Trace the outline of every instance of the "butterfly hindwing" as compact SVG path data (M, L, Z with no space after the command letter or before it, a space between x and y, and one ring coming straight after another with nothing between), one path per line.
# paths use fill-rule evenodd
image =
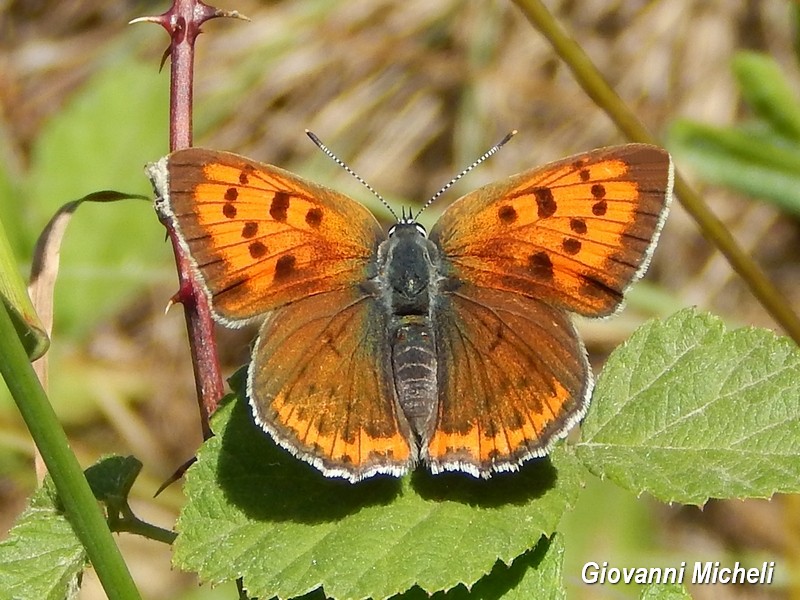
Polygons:
M325 472L356 481L377 473L402 474L416 462L416 445L411 445L408 425L398 407L390 365L385 314L373 296L356 286L306 298L275 310L263 324L254 351L249 373L248 394L257 419L281 445Z
M517 294L464 284L442 297L437 316L438 377L439 381L437 424L427 447L427 459L434 471L460 470L487 477L494 471L515 470L525 458L545 455L554 441L565 434L585 413L592 381L586 354L568 315L562 310L546 303Z

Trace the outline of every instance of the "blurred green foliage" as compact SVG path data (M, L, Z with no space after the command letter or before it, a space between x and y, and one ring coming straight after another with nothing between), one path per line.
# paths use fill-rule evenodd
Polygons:
M43 226L62 204L96 191L112 189L124 192L151 195L149 185L143 173L144 164L167 152L167 83L151 65L144 65L124 57L91 78L45 126L33 149L30 169L20 187L22 193L16 204L24 219L24 247L15 248L21 260L28 260L35 240ZM133 201L108 205L86 205L80 209L67 231L61 257L61 269L56 290L55 330L62 335L82 334L99 318L111 314L131 299L132 292L155 277L153 267L168 257L168 249L163 242L164 234L148 202Z
M793 90L777 62L767 55L753 52L739 52L733 60L733 70L744 102L752 114L752 118L742 124L723 127L715 127L687 119L677 120L669 131L668 144L674 153L693 167L700 176L713 183L728 186L750 196L771 202L788 212L800 217L800 96Z
M166 74L121 53L62 102L64 106L45 124L32 149L29 170L13 175L0 163L0 217L6 227L11 247L25 280L29 275L31 257L38 235L56 211L67 202L101 190L113 190L150 196L152 192L143 171L144 165L167 152L168 103ZM50 354L52 372L51 397L59 415L67 421L79 419L94 408L86 396L86 384L61 362L64 347L86 335L97 322L118 312L137 297L137 292L147 285L173 276L169 245L164 243L164 231L148 202L133 200L108 204L86 204L79 209L68 226L61 252L60 269L55 292L54 337L58 339ZM5 385L0 382L0 414L13 419L12 404Z

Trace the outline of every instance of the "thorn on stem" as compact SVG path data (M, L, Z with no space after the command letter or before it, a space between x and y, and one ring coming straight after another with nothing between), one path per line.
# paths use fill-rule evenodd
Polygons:
M159 66L159 73L162 71L165 64L172 52L172 47L170 44L165 50L162 56Z
M179 292L176 292L169 300L165 307L164 314L166 315L173 306L181 302Z
M197 459L196 456L191 458L176 469L171 476L166 479L159 487L154 494L154 498L158 496L168 487L173 483L182 478L191 465L195 463Z
M214 18L232 18L247 21L251 20L237 11L223 10L206 4L199 0L184 1L174 0L172 7L161 15L140 17L130 20L129 24L148 22L160 25L173 37L181 36L188 33L192 41L201 31L200 27L207 21Z

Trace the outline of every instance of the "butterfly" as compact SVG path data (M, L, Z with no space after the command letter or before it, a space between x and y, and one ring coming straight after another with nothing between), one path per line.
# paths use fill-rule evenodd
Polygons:
M247 395L256 421L280 445L325 474L355 482L381 473L399 476L423 462L432 472L459 471L485 479L498 472L517 470L525 460L543 456L585 415L594 383L586 352L569 313L602 318L620 309L627 286L644 274L665 219L672 193L673 167L669 153L653 145L629 144L590 151L529 170L470 192L447 208L428 234L415 219L404 214L386 233L369 210L349 197L280 168L226 152L197 148L176 151L148 167L160 217L175 229L219 322L233 328L257 321L261 324L248 369Z

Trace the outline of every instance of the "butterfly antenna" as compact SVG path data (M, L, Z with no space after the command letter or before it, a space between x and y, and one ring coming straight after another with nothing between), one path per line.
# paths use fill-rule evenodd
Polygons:
M369 184L340 159L326 146L322 142L314 133L306 128L305 133L315 144L322 151L337 164L356 179L372 193L375 197L379 199L397 221L402 221L397 216L395 212L386 200L379 194L375 191L373 187Z
M512 130L499 142L493 146L481 156L452 179L430 198L420 209L413 218L414 222L419 218L420 214L426 209L451 187L469 172L493 155L515 135L519 132L516 130Z

